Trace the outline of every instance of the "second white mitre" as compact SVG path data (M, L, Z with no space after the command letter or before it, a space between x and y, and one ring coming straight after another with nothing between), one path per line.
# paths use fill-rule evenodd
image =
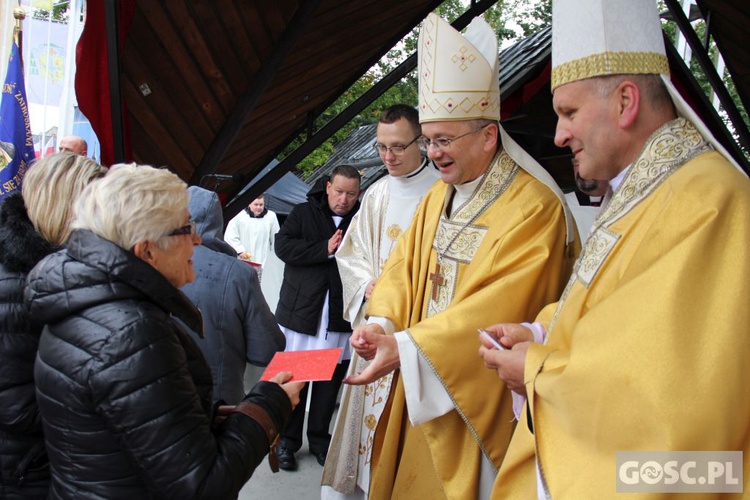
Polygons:
M497 36L487 22L480 18L475 18L469 25L463 35L436 14L430 13L424 22L419 37L419 106L420 122L484 119L500 120L499 64Z

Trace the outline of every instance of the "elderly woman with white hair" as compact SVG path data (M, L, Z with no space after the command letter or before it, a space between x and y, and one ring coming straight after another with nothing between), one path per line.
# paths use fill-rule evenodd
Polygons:
M52 475L50 498L234 498L273 444L279 430L298 401L302 384L286 382L292 374L283 372L271 382L261 382L229 413L218 418L211 399L212 380L210 370L199 348L172 317L177 317L195 331L201 331L201 314L177 288L193 280L192 251L201 241L189 216L186 186L177 176L165 170L133 165L117 165L101 180L89 186L78 199L72 233L66 249L43 260L30 274L25 294L33 316L45 324L35 368L37 396L44 426Z

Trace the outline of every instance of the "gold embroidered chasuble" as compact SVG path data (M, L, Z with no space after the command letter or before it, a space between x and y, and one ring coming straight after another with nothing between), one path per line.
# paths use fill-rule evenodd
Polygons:
M546 345L533 345L527 353L525 374L534 434L530 433L525 413L518 425L493 490L493 498L533 498L536 490L535 449L548 498L621 498L616 492L616 451L738 450L750 457L750 334L750 181L704 141L690 122L678 118L656 131L597 220L560 302L544 309L538 319L549 327ZM744 491L748 491L750 467L744 467ZM640 493L638 499L676 496Z
M494 371L486 369L478 356L477 328L501 321L522 321L535 317L543 305L558 298L573 261L566 258L566 232L564 214L558 198L548 188L520 168L506 153L499 153L470 198L447 219L446 208L454 187L437 182L424 198L409 229L400 240L389 259L371 299L368 314L391 319L397 330L405 330L453 400L455 410L413 428L408 421L402 377L396 375L388 406L376 431L370 498L432 498L435 494L452 498L477 498L481 459L485 455L497 470L502 461L513 426L511 397ZM444 253L440 266L443 281L433 301L433 283L428 277L435 272L438 252Z

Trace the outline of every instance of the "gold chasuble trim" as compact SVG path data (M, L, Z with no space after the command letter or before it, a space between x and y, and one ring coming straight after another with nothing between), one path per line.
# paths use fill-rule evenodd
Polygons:
M573 273L563 293L550 323L545 344L549 341L556 320L576 279L588 288L595 278L597 273L613 250L621 236L608 228L629 213L658 188L671 175L691 159L714 149L703 137L691 122L683 118L678 118L665 124L654 132L644 146L642 152L630 168L623 181L608 203L601 211L574 267Z
M472 261L487 232L488 227L471 223L479 217L506 191L518 174L520 167L503 149L496 156L472 196L449 217L442 213L432 246L438 255L438 266L431 280L433 289L427 311L427 318L446 309L452 300L454 295L460 264L467 264Z
M450 219L445 216L445 210L442 212L432 247L439 254L443 256L442 263L437 270L443 282L442 286L438 286L437 301L431 294L426 317L430 317L447 309L453 299L459 271L459 264L470 264L488 231L488 226L470 223L475 220L503 195L518 175L521 167L502 149L493 161L473 194L462 206L458 208ZM469 430L485 456L491 457L481 438L453 396L451 389L440 376L439 371L407 328L406 333L432 371L437 377L452 401L454 408ZM433 280L434 287L437 280Z
M574 278L576 277L588 288L607 257L619 239L620 235L608 230L607 228L602 228L587 239L583 250L586 254L586 259L580 260L580 264L575 268Z

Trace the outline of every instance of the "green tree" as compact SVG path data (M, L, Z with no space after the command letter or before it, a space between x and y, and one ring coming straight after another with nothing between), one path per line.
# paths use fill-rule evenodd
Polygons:
M551 9L552 3L548 0L505 0L503 4L503 9L505 13L504 25L506 24L518 27L520 29L505 29L507 34L506 39L513 40L526 37L551 24L552 14Z
M67 23L68 19L67 15L69 6L69 2L60 2L56 4L53 3L52 11L41 9L34 9L31 16L35 19L48 20L51 16L53 21Z

